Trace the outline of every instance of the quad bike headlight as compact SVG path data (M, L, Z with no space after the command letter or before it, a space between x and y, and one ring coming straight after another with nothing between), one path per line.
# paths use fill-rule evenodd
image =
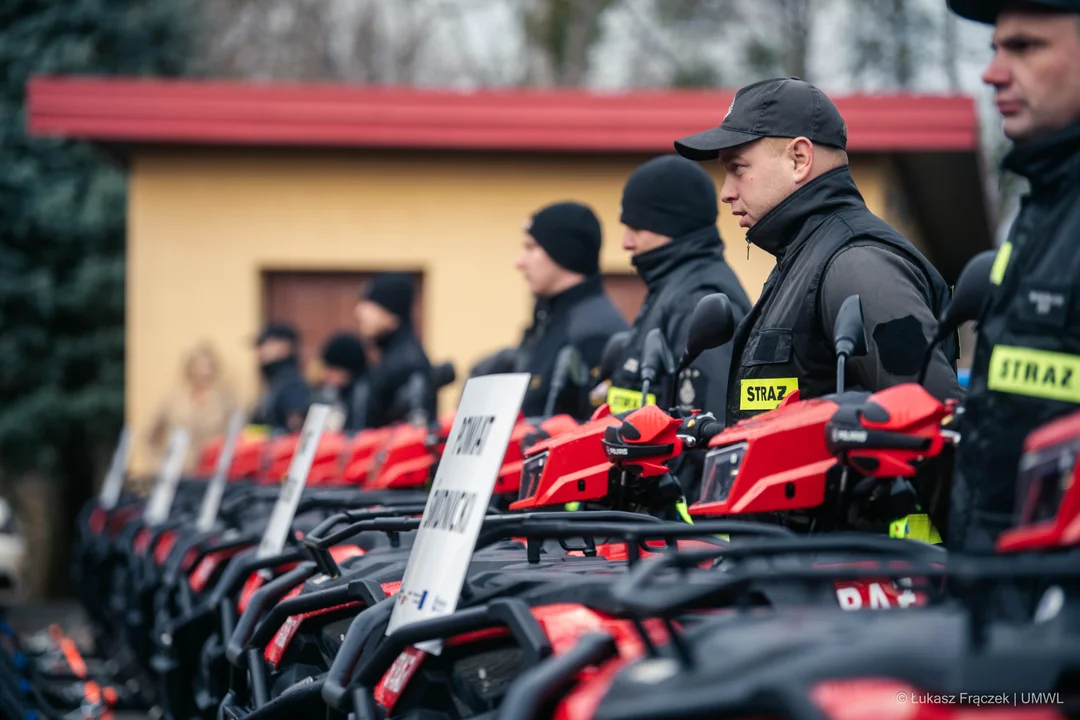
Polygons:
M744 442L711 450L706 456L704 465L702 490L700 502L705 503L724 502L728 497L743 461L744 456L748 448L748 443Z
M532 497L536 493L542 473L549 455L551 451L545 451L535 456L527 459L523 462L522 469L521 482L519 490L519 500L524 500Z
M1016 514L1015 526L1026 526L1048 522L1055 519L1066 491L1072 484L1077 455L1080 450L1080 436L1055 445L1026 453L1021 459L1017 487Z

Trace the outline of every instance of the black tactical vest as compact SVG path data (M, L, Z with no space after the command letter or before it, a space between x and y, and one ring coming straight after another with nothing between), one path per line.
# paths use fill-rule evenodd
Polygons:
M992 292L982 312L962 424L949 526L949 546L978 551L991 548L997 535L1012 525L1019 463L1026 435L1044 423L1080 409L1080 137L1080 122L1052 136L1013 152L1005 159L1005 167L1032 180L1032 187L991 272Z
M774 408L789 394L798 388L802 400L830 394L836 390L836 365L834 349L828 339L832 333L822 326L819 298L821 281L833 257L850 242L878 243L905 256L923 271L934 296L926 299L937 317L950 300L950 289L933 266L900 233L870 212L866 207L846 166L826 173L792 195L762 218L748 233L748 240L777 255L779 261L767 280L757 303L736 331L728 390L727 425ZM955 340L945 352L954 365L957 351Z

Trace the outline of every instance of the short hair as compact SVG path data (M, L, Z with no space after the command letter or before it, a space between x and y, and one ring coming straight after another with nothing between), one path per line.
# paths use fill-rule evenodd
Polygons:
M830 164L836 167L845 166L849 164L849 157L844 149L822 144L814 144L815 151L828 160ZM775 157L784 152L794 138L768 137L761 140Z

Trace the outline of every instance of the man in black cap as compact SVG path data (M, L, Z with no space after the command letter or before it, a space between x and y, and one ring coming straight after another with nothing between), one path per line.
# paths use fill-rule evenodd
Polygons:
M366 415L368 396L366 354L362 343L358 336L349 332L340 332L333 335L325 344L322 351L322 359L324 368L323 383L317 395L317 400L331 405L338 419L332 427L349 432L363 429L357 425L358 420Z
M1017 489L1017 473L1025 436L1045 422L1080 409L1080 255L1077 250L1080 233L1080 0L1041 0L1023 3L988 0L949 0L951 9L965 18L995 25L992 58L982 78L993 87L1004 133L1015 145L1001 165L1030 181L1030 190L991 271L991 295L983 307L963 418L951 506L948 546L965 551L989 551L1000 533L1012 525L1018 496L1056 510L1061 474L1045 472L1038 480L1023 478Z
M300 432L311 401L309 389L301 374L298 363L299 335L293 326L283 323L269 323L255 340L255 345L262 377L266 384L265 390L252 416L251 423L269 426L273 430L283 430L289 432Z
M599 266L602 236L600 223L591 208L575 202L561 202L542 208L527 220L522 250L515 264L535 298L533 321L516 353L513 371L532 373L532 379L521 409L529 417L543 416L560 353L571 346L578 355L577 370L566 364L561 379L563 390L555 398L553 413L567 413L581 420L586 420L594 408L590 404L588 374L595 376L604 347L611 335L630 327L604 292Z
M704 295L720 292L727 294L738 321L750 308L749 300L737 277L724 260L724 247L717 228L718 206L715 182L700 166L674 155L653 158L634 171L623 189L621 221L625 227L622 247L631 254L631 262L647 287L646 299L633 324L633 335L612 375L606 396L611 410L616 413L635 409L647 399L647 404L666 405L673 383L677 384L675 399L677 407L688 415L692 409L711 408L723 414L731 345L708 351L678 378L659 378L646 399L642 399L641 358L646 334L659 327L676 360L685 349L692 310ZM686 496L695 500L701 473L695 462L675 467Z
M847 126L832 101L814 86L796 78L763 81L739 89L720 126L674 143L681 156L700 161L719 159L727 173L720 195L747 230L747 241L775 256L776 262L753 309L736 331L727 400L727 425L774 408L795 389L804 400L835 392L834 322L843 300L857 293L861 299L869 353L847 364L847 388L874 391L917 379L922 357L936 326L936 318L950 299L950 288L926 258L897 231L868 210L849 172L846 152ZM956 397L960 392L955 370L958 342L955 338L935 352L925 386L938 398Z
M414 292L412 277L405 273L382 273L373 276L362 293L355 310L360 336L364 342L374 346L379 354L378 363L370 370L368 382L369 395L365 417L353 420L357 427L381 427L406 418L412 409L425 410L429 418L433 418L437 411L435 390L429 387L423 408L402 407L399 394L414 375L421 374L430 381L431 365L414 331L412 319Z

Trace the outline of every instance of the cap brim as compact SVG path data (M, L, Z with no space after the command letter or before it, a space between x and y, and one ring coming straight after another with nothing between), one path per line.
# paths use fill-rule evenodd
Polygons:
M762 135L718 127L689 136L675 142L674 146L679 155L688 159L698 161L713 160L718 158L720 151L760 139Z
M956 14L967 19L987 24L995 24L998 15L1012 0L947 0L948 7ZM1075 0L1025 0L1030 4L1065 13L1074 13L1078 10Z
M1004 0L947 0L948 7L956 14L967 19L983 23L994 24L998 15L1004 4Z

